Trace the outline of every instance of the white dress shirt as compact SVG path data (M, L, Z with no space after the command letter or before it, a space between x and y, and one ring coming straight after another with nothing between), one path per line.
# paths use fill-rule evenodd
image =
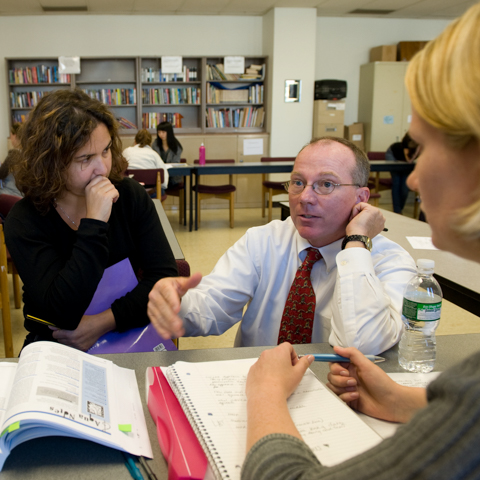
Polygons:
M164 180L162 183L162 188L167 188L169 178L168 169L158 153L149 146L140 147L138 144L127 148L123 151L123 155L128 162L128 169L156 169L163 168L164 172Z
M286 299L297 270L306 256L305 249L312 246L299 235L292 221L289 217L286 221L274 221L266 225L249 229L244 236L221 257L211 274L205 276L197 287L188 291L182 299L180 314L184 321L187 336L219 335L241 320L241 346L272 346L277 344L280 325ZM323 258L314 264L311 274L312 285L316 295L316 306L312 337L312 343L329 341L331 345L354 346L366 354L377 354L395 345L399 340L402 326L401 311L403 292L407 283L416 273L415 261L403 248L379 234L373 241L372 253L364 248L351 248L341 251L342 239L319 249Z

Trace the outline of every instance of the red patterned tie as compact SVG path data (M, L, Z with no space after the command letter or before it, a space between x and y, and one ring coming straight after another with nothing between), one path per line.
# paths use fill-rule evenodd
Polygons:
M312 331L315 312L316 300L315 293L312 286L310 276L313 265L322 257L320 253L317 249L311 247L306 249L307 254L302 264L298 269L288 295L284 310L282 317L278 340L278 344L288 341L293 344L298 344L311 343Z

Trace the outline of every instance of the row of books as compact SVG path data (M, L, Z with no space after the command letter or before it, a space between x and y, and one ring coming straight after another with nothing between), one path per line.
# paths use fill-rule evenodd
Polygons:
M138 128L137 125L136 125L125 118L123 117L118 117L117 120L122 128L127 129L136 129Z
M206 77L207 81L226 81L231 80L262 79L264 75L264 65L251 65L245 68L245 74L234 74L224 73L224 64L206 64Z
M161 69L147 68L141 68L141 83L158 82L183 82L198 81L198 74L197 67L188 67L184 65L183 68L183 73L179 74L162 74Z
M48 91L32 91L28 92L10 92L10 106L13 108L33 108L42 97L49 93Z
M159 89L147 88L142 89L142 104L145 105L194 104L200 104L201 98L201 88L189 87L187 88L163 88Z
M207 90L207 103L214 103L218 104L225 103L263 103L263 95L264 89L263 85L258 84L249 86L248 88L228 89L217 88L214 84L209 84Z
M157 125L163 122L167 122L171 123L174 128L182 128L182 120L184 117L179 113L172 113L151 112L149 113L142 113L142 122L143 128L148 129L153 129L157 127Z
M91 98L96 99L108 105L136 105L136 88L117 88L115 89L83 89L84 92L88 94Z
M14 68L9 70L9 83L14 84L28 84L51 83L71 83L71 74L58 74L58 66L52 66L40 65L37 67Z
M16 113L12 115L12 123L24 123L26 120L28 116L28 114L24 114Z
M264 107L245 107L243 108L223 108L219 109L211 108L207 108L206 113L207 127L212 128L229 128L252 127L263 127L264 117Z

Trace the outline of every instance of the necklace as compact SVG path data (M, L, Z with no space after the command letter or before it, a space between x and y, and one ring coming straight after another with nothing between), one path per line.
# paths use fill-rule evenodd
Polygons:
M78 226L71 218L61 206L57 203L56 199L54 199L56 205L63 213L68 219L77 229L79 228Z

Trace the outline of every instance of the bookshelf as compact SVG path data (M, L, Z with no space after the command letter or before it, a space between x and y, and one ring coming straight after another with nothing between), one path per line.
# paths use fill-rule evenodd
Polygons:
M265 115L266 111L265 98L265 89L267 66L265 57L245 57L245 64L246 74L224 74L223 57L205 57L204 62L204 73L206 95L205 110L205 117L203 126L205 133L235 133L240 131L244 133L259 133L265 131ZM246 73L251 69L251 74Z
M81 57L81 74L60 77L55 71L58 64L58 58L42 58L6 59L7 80L10 124L16 121L22 122L39 99L47 93L59 88L80 88L92 97L108 104L121 124L121 135L135 135L139 128L147 128L155 135L157 123L167 120L174 124L176 134L245 134L266 132L266 77L267 71L267 57L245 57L245 66L259 65L258 78L213 77L211 72L224 62L223 57L193 57L183 57L184 73L166 75L161 73L161 57ZM44 77L44 71L51 72Z

